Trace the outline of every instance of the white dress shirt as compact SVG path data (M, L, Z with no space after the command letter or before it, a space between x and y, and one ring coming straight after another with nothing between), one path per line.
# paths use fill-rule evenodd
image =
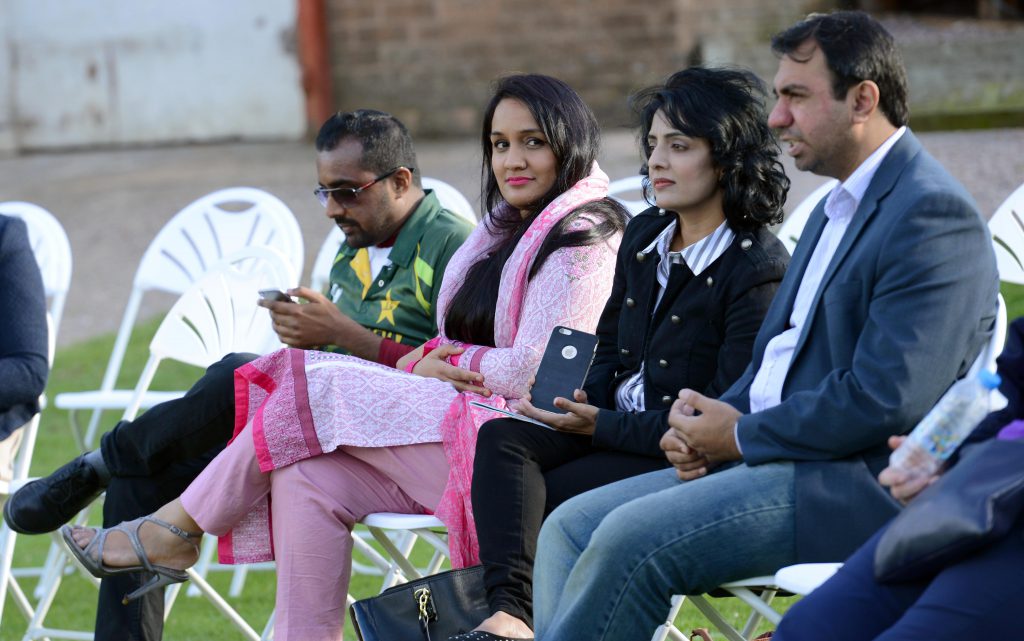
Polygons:
M698 241L676 252L670 251L671 243L678 225L677 217L642 251L645 255L657 250L659 261L656 276L658 286L655 305L651 311L652 316L660 303L669 279L671 266L684 263L696 277L710 265L721 256L734 240L735 234L724 221L712 233ZM645 363L641 361L640 371L621 382L616 391L616 407L618 411L639 412L645 410L643 376Z
M832 259L858 207L880 164L892 147L905 132L906 127L901 127L865 160L846 180L831 191L825 203L824 210L827 220L805 270L796 295L789 320L789 328L769 341L761 365L752 382L749 395L751 412L763 411L780 404L783 386L791 364L795 347L812 310L810 306Z

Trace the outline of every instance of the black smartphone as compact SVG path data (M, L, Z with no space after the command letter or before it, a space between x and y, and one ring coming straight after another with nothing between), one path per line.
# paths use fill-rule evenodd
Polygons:
M262 299L266 300L286 302L295 302L292 298L280 290L274 289L265 289L259 290L259 294Z
M572 400L574 390L582 387L596 350L598 340L595 335L562 326L555 326L550 336L530 393L532 406L551 412L561 414L565 412L554 406L553 401L556 396Z

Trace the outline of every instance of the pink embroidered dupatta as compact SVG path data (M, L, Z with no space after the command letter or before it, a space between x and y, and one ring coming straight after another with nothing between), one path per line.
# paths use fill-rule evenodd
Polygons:
M608 177L595 165L590 175L557 198L535 218L507 261L501 274L495 320L495 348L466 345L458 366L484 372L486 385L496 393L488 398L460 392L435 379L425 379L350 357L288 349L263 357L236 371L236 435L250 421L260 469L266 472L344 445L367 447L443 441L450 468L447 486L435 512L448 528L453 563L459 567L477 562L478 549L469 496L476 436L479 426L497 415L468 405L471 399L504 408L506 396L516 398L525 391L527 378L533 373L551 328L559 323L592 332L610 289L617 241L553 253L533 281L527 277L543 241L558 222L581 205L606 196ZM311 405L309 367L337 359L364 385L377 376L387 380L378 397L393 400L402 394L419 407L420 422L411 414L388 413L387 426L405 426L406 433L397 441L375 441L378 427L348 423L347 395L319 395ZM273 558L269 540L270 512L263 504L238 523L219 544L222 562L250 562ZM498 242L484 225L479 225L452 258L444 275L436 312L440 327L439 343L454 343L444 335L443 319L469 268ZM435 419L425 421L422 412L436 405ZM415 435L413 427L427 428Z
M498 416L468 405L472 401L504 406L504 399L488 399L472 394L459 395L449 407L442 422L442 439L450 468L447 486L435 511L436 516L447 526L453 567L465 567L479 562L479 547L472 515L470 491L477 430L480 424ZM567 215L585 203L607 196L608 178L596 163L590 175L550 203L533 222L506 263L499 284L499 299L495 314L495 345L499 347L512 345L519 329L530 269L548 232ZM446 273L445 281L439 296L439 321L443 323L451 298L461 284L469 265L455 273ZM476 369L489 347L462 345L467 349L459 358L459 367ZM495 243L490 236L490 243L479 247L475 254L482 255ZM467 242L486 239L471 237ZM443 324L440 328L443 337Z

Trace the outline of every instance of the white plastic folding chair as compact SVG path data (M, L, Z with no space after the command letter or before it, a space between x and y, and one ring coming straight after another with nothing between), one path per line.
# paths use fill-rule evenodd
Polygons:
M631 216L635 215L647 209L652 205L644 199L643 176L637 175L615 180L609 184L608 195L623 205L629 212ZM638 196L637 198L625 198L626 194L634 194Z
M478 220L476 212L467 198L457 189L451 185L441 180L424 176L421 180L422 188L426 190L433 190L442 206L464 218L475 225Z
M777 236L791 254L795 251L796 245L811 214L819 202L829 194L839 182L833 179L822 184L801 201L797 206L785 219L777 231Z
M333 226L320 248L315 259L311 273L311 288L318 291L325 291L330 277L330 271L339 248L345 237L343 233L337 226ZM461 216L474 225L478 223L475 211L462 193L452 186L438 179L422 177L422 185L424 189L432 189L443 207Z
M15 604L27 620L31 619L35 612L25 592L18 582L18 578L25 576L40 576L43 572L43 568L31 568L24 572L16 572L12 566L17 533L10 529L5 521L0 521L0 629L4 629L2 625L8 587ZM20 446L14 455L12 479L0 485L0 500L4 500L27 482L41 415L37 414L24 426L18 429L22 430ZM52 368L56 333L52 314L47 312L48 336L48 357Z
M1024 284L1024 184L1022 184L1000 205L987 224L992 234L1000 280L1017 284Z
M672 595L670 609L664 623L657 627L651 641L687 641L687 637L674 625L685 599L689 598L693 604L725 638L731 641L748 641L763 617L776 626L783 615L771 607L772 600L782 591L798 595L805 595L829 578L842 563L823 563L819 564L798 564L780 569L774 575L753 577L723 584L714 592L714 596L731 596L739 599L752 609L742 628L738 629L723 616L708 599L708 595ZM974 361L967 375L974 375L982 368L995 372L995 359L1001 352L1005 343L1007 316L1004 300L999 294L996 319L993 333L985 347Z
M248 246L237 251L211 266L207 273L185 291L164 318L149 345L149 358L126 404L123 417L126 421L134 418L161 362L171 360L206 368L230 352L247 352L264 353L279 347L280 343L266 311L257 305L258 290L264 288L285 288L296 281L297 276L291 262L278 251L270 247ZM41 582L42 597L32 614L25 640L42 638L91 639L90 633L46 628L44 622L64 576L64 568L72 561L60 547L55 571L45 573ZM248 638L253 640L261 638L200 575L190 569L190 578L204 596ZM167 617L177 591L171 588L168 595Z
M84 451L93 446L102 411L106 409L124 409L131 396L130 390L115 390L117 378L144 295L151 290L181 294L211 267L241 248L264 246L274 248L284 255L297 274L302 272L304 253L300 228L293 214L282 201L270 194L254 188L237 187L220 190L198 199L180 211L162 228L144 253L134 278L132 289L99 390L59 394L55 400L56 407L69 411L73 430L78 446ZM182 395L184 391L148 393L141 401L141 407L145 408ZM84 436L79 426L77 411L91 410L92 414Z
M55 341L71 280L73 262L70 244L62 225L52 213L35 204L17 201L0 202L0 213L21 219L26 223L29 242L42 277L44 294L48 300L48 314L50 349L50 365L52 369ZM27 477L38 431L38 416L14 437L20 439L19 452L15 455L12 484L9 488L7 481L0 481L0 497L17 490ZM41 576L46 566L29 568L11 568L11 559L5 556L0 567L0 583L10 579ZM9 532L4 523L1 528L4 545L9 545L11 555L14 548L15 533ZM5 583L0 588L0 618L4 605ZM40 399L41 406L45 407L47 400L45 394ZM48 557L53 558L54 550Z
M384 576L380 589L380 593L395 585L437 573L450 554L443 523L434 516L392 513L374 513L366 516L361 522L384 551L383 555L365 541L363 537L353 536L354 549L364 554L376 570L375 574ZM423 540L433 548L433 555L430 562L423 568L416 567L410 556L417 540ZM274 614L272 614L263 632L262 641L273 639ZM349 593L346 606L350 606L355 600Z

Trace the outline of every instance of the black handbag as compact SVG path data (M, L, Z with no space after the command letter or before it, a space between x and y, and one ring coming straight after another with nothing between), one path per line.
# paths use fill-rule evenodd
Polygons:
M472 630L490 615L483 578L483 566L471 567L432 575L393 587L376 596L355 602L350 608L351 619L360 641L447 641L449 637Z
M912 581L930 577L957 560L1007 535L1024 510L1024 440L1007 440L991 439L970 448L962 457L960 461L912 501L892 522L880 539L875 552L874 571L876 579L882 582Z

